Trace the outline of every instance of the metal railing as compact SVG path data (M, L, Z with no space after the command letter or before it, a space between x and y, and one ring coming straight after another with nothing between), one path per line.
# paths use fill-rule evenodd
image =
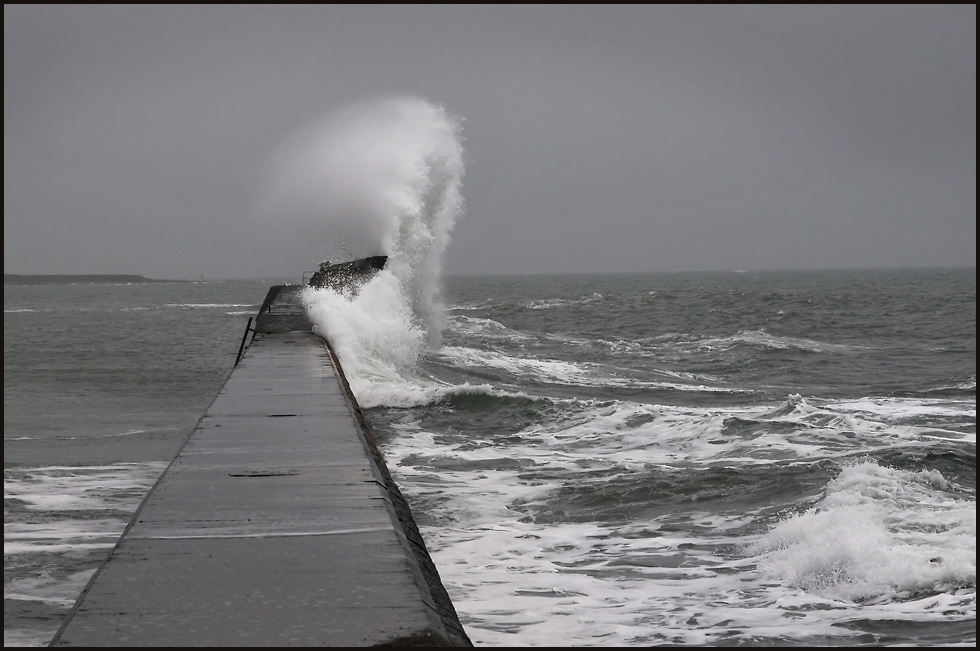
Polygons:
M237 367L246 346L246 340L250 331L253 333L253 340L255 331L251 326L252 326L253 317L249 317L247 325L241 341L240 347L238 353L235 364L235 367Z

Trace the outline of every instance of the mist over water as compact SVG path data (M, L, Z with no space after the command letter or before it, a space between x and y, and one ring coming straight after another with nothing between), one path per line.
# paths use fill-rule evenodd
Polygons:
M412 379L405 385L426 345L437 346L442 332L441 267L453 226L463 207L461 186L464 169L460 123L441 108L414 97L354 106L332 117L303 138L303 142L283 162L274 197L281 212L306 225L308 232L324 234L323 250L331 261L340 262L372 255L388 255L387 267L356 293L307 289L306 302L317 331L329 339L343 362L353 388L365 407L387 404L403 406L427 401L428 389Z

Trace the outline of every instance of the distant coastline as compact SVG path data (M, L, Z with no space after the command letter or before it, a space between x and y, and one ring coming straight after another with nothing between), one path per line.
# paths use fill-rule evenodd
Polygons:
M61 284L127 284L150 283L181 282L177 281L148 279L141 275L101 274L92 274L64 275L60 274L40 275L25 275L4 273L4 285L38 285Z

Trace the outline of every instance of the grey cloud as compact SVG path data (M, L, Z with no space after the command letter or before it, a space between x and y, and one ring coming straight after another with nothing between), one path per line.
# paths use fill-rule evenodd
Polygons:
M976 265L976 6L763 7L601 6L257 6L6 6L4 15L5 271L17 273L139 273L159 277L292 277L309 268L320 250L305 238L277 238L274 227L256 217L273 156L288 140L343 105L407 93L436 102L463 119L466 211L457 224L446 257L449 273L648 271L695 269Z

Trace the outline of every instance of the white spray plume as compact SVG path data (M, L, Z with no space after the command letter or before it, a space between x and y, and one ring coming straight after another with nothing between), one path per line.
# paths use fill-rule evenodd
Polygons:
M397 252L405 219L427 219L433 239L432 250L441 255L462 205L460 186L464 168L459 123L441 108L417 98L401 98L349 106L301 133L277 159L275 179L265 198L265 211L281 221L302 225L308 234L321 239L322 251L336 261Z
M463 204L461 186L464 167L459 122L443 109L418 98L401 98L349 107L307 132L279 163L280 173L270 198L279 217L303 225L307 237L321 237L326 258L338 262L373 255L389 255L387 267L355 296L344 296L328 290L307 290L307 304L316 328L337 349L356 394L366 374L377 380L394 381L416 363L426 343L437 344L442 330L441 279L442 257Z

